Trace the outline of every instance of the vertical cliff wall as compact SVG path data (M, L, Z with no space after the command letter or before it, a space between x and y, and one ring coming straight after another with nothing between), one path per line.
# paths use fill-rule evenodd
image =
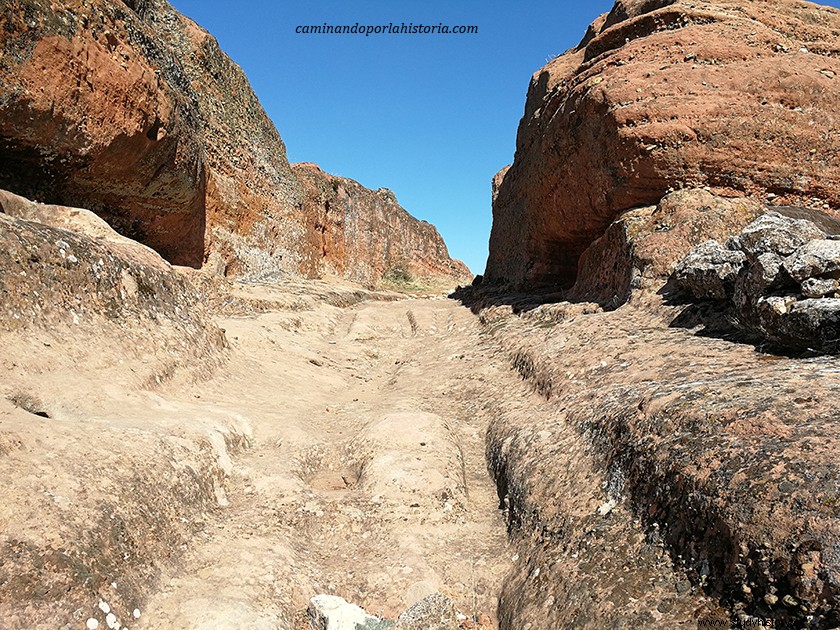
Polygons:
M310 234L310 273L317 275L334 275L361 282L379 279L390 274L406 274L412 277L449 277L467 284L473 276L464 264L450 258L444 242L433 225L415 219L399 205L393 192L387 189L372 191L350 179L329 175L312 163L301 163L291 166L303 185L306 215L312 218L315 229Z
M515 162L497 177L487 278L525 285L574 284L580 255L622 211L656 204L669 190L708 186L717 195L754 197L788 205L810 205L834 212L840 205L840 134L840 114L840 11L804 2L641 0L619 0L611 12L594 21L580 45L551 61L533 76L517 136Z
M233 276L266 277L284 273L312 275L321 267L317 252L308 248L317 240L318 220L289 164L282 139L261 106L241 69L222 52L215 38L161 0L3 0L0 10L0 187L48 203L90 208L123 234L151 246L171 262L198 268L213 254L214 266ZM369 267L366 252L356 234L341 237L353 246L344 249L359 258L334 261L347 270ZM419 239L428 232L422 221L400 220L400 230L418 230ZM379 232L377 236L391 246L391 233ZM344 276L362 278L361 272L349 271ZM392 245L405 239L401 232Z

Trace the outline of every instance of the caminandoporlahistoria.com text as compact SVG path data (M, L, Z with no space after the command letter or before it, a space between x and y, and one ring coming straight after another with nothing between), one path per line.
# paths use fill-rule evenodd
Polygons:
M355 24L333 25L325 22L321 25L297 25L294 33L303 34L352 34L368 36L373 35L411 35L415 34L438 35L478 34L478 25L445 25L441 23L434 25L422 23L418 24L401 22L397 24L392 22L385 25L367 25L356 22Z

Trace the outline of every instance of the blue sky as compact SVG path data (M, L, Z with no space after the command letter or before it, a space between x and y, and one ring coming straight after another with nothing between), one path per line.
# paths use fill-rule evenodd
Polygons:
M215 35L226 53L244 69L258 97L286 143L290 161L316 161L325 171L357 180L368 188L392 188L402 206L415 216L437 225L452 255L465 261L476 274L484 270L491 222L490 181L495 172L512 161L517 124L522 115L529 78L547 59L578 43L590 21L613 5L610 0L529 3L506 2L489 4L460 0L411 2L314 0L291 2L280 0L249 0L233 4L219 0L174 0L171 4ZM297 25L326 23L342 24L421 23L478 25L478 35L304 35L293 32Z
M417 217L435 224L445 239L451 255L464 261L476 273L483 273L491 223L490 181L495 172L512 161L518 122L522 115L530 76L550 58L577 44L594 18L612 7L612 0L585 0L483 3L472 0L377 1L315 0L292 2L284 0L246 0L237 4L215 0L171 0L175 7L215 35L228 55L244 69L257 95L285 141L290 161L315 161L327 172L355 179L369 188L392 188L402 206ZM324 24L371 24L406 23L478 25L478 35L296 35L296 25Z

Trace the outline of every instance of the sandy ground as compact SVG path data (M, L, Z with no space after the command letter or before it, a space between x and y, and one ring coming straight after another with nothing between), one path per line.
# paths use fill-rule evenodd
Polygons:
M448 300L411 300L387 303L374 302L347 309L324 306L310 312L276 312L221 320L232 349L231 362L212 379L189 389L160 392L174 406L232 410L248 420L253 446L233 459L225 487L227 505L209 514L182 559L163 576L160 589L146 605L137 628L264 628L307 627L301 616L309 597L320 592L338 594L374 613L391 617L431 592L442 590L468 616L482 612L495 617L497 595L510 561L498 497L485 467L484 442L486 427L471 409L484 388L517 382L506 366L497 367L481 353L477 321L467 310Z
M762 596L758 604L746 602L734 611L767 619L779 611L763 607L762 563L787 559L799 543L805 568L835 562L799 542L836 539L836 359L772 357L747 346L664 325L649 309L628 305L618 312L586 314L580 305L547 305L514 312L511 306L487 308L477 316L451 299L406 299L323 283L238 287L212 306L230 347L206 350L207 361L142 338L157 331L98 319L89 327L23 328L0 337L0 630L37 627L81 630L91 618L107 628L108 612L131 629L210 628L304 630L307 600L318 593L336 594L390 619L431 592L442 591L467 616L486 615L484 629L629 626L668 628L716 615L729 619L717 589L747 585ZM770 550L741 575L725 573L743 555L724 539L728 531ZM505 495L501 502L487 469L488 457ZM742 506L753 506L750 518L741 518Z

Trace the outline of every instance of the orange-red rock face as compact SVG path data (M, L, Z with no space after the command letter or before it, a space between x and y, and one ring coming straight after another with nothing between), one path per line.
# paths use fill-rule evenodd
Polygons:
M368 260L361 233L342 235L340 239L360 245L331 251L329 265L322 264L319 251L310 249L317 240L318 220L311 207L304 207L304 193L288 162L283 141L254 94L242 70L221 51L215 39L162 0L4 0L0 18L0 187L33 199L94 210L121 233L149 245L173 263L198 267L215 251L214 265L233 276L266 277L284 273L311 275L332 264L345 270L342 275L373 282L361 269L375 269L379 263ZM400 232L376 231L377 243L396 250L413 229L422 241L428 231L421 222L393 219ZM340 250L355 258L338 259Z
M164 62L168 51L151 36L151 30L126 5L114 2L84 3L72 0L61 3L10 0L4 3L0 23L3 33L0 67L0 156L0 179L5 187L34 198L92 208L125 234L148 243L175 263L199 265L203 256L205 163L197 105L188 85L178 86L174 80L178 67Z
M304 207L311 229L308 234L310 256L307 271L310 275L325 276L337 276L364 283L378 280L390 271L399 269L414 277L445 277L467 284L473 276L461 261L451 259L444 242L433 225L414 218L399 205L393 193L385 188L374 192L352 180L327 174L314 164L301 163L291 166L303 185L305 197Z
M486 277L491 280L507 280L519 284L573 284L581 254L623 210L657 203L670 189L707 186L719 194L764 197L771 192L780 204L840 207L840 109L840 11L808 3L716 0L706 3L666 0L619 0L610 14L597 19L580 45L552 61L533 76L518 134L515 161L498 184Z

